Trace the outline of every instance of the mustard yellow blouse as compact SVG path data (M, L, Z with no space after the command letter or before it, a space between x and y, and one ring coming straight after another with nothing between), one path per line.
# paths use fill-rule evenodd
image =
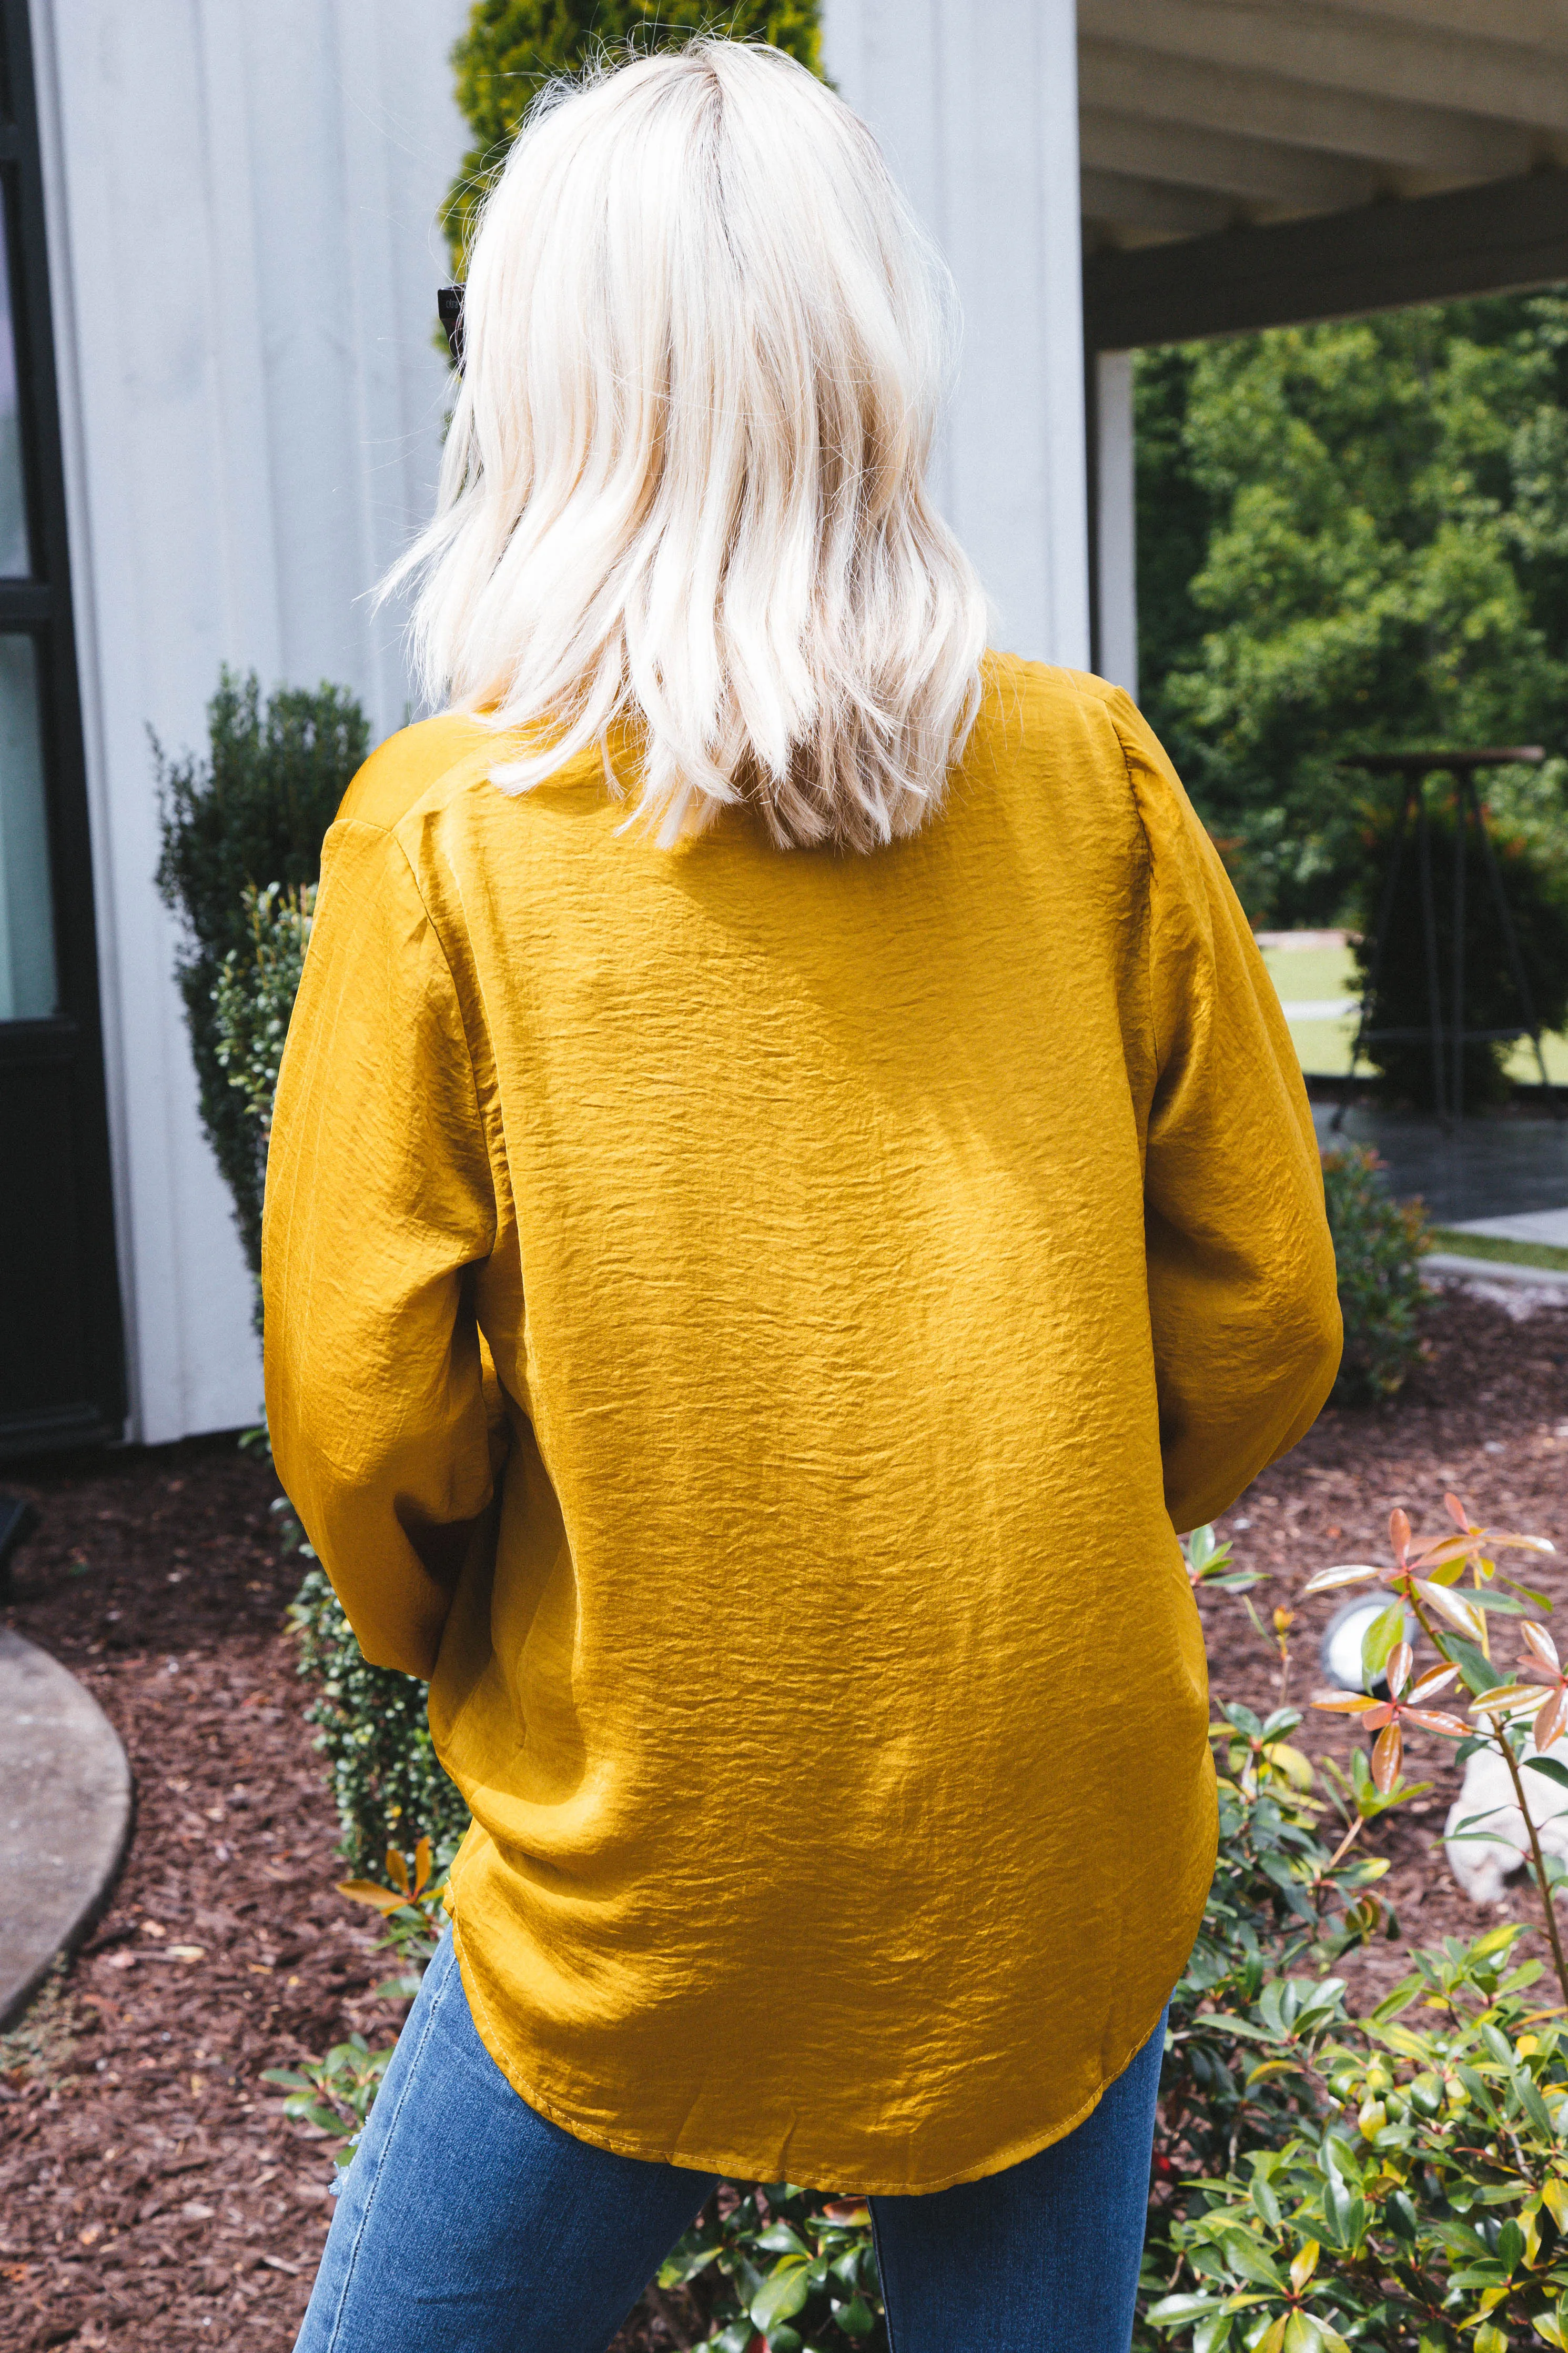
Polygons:
M1341 1335L1314 1134L1286 1026L1237 903L1161 748L1126 696L1092 678L991 657L984 714L940 818L873 856L778 851L739 813L671 853L628 831L594 760L518 798L486 781L498 742L479 722L447 716L397 734L360 772L333 828L273 1126L265 1248L268 1412L279 1472L370 1658L428 1677L435 1743L474 1814L451 1881L460 1972L485 2045L525 2099L583 2140L632 2156L852 2192L923 2192L1005 2168L1069 2131L1150 2034L1199 1924L1216 1839L1203 1643L1175 1535L1217 1514L1311 1422L1333 1378Z

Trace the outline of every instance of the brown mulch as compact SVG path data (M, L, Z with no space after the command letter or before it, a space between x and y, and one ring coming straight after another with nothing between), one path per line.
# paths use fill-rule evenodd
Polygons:
M1294 1610L1288 1701L1296 1706L1331 1690L1319 1662L1322 1631L1348 1592L1301 1600L1300 1589L1312 1571L1340 1561L1392 1565L1386 1519L1395 1503L1405 1508L1418 1535L1447 1522L1443 1493L1455 1490L1484 1524L1551 1537L1561 1558L1514 1557L1527 1582L1568 1616L1568 1301L1540 1304L1517 1322L1501 1307L1450 1289L1426 1305L1423 1360L1396 1405L1373 1410L1327 1410L1299 1447L1257 1482L1215 1532L1233 1540L1237 1564L1267 1572L1249 1598L1267 1628L1277 1605ZM1540 1917L1527 1883L1516 1882L1501 1908L1478 1908L1453 1880L1442 1852L1442 1830L1463 1778L1447 1742L1418 1734L1407 1745L1407 1777L1433 1782L1430 1794L1373 1825L1364 1843L1391 1864L1377 1892L1393 1907L1401 1939L1363 1947L1340 1965L1353 2007L1369 2008L1406 1973L1405 1944L1435 1946L1445 1936L1472 1937L1502 1919ZM1267 1712L1279 1698L1279 1656L1257 1636L1239 1598L1211 1591L1202 1600L1214 1697ZM1345 1718L1308 1710L1295 1744L1347 1766L1355 1736ZM1511 1620L1494 1620L1494 1654L1512 1659ZM1535 1936L1521 1954L1549 1959L1544 1936Z
M276 1554L268 1474L225 1439L5 1468L0 1482L38 1501L43 1525L18 1558L8 1620L79 1673L121 1732L137 1781L137 1821L130 1856L108 1909L66 1978L0 2048L0 2349L69 2345L153 2353L222 2344L280 2353L291 2343L330 2217L331 2144L284 2119L260 2073L361 2030L374 2043L391 2040L402 2010L374 1994L386 1967L372 1923L333 1893L335 1824L282 1620L299 1569ZM1396 1409L1326 1414L1296 1452L1260 1480L1226 1524L1240 1559L1270 1574L1251 1597L1266 1621L1275 1602L1294 1604L1292 1699L1321 1687L1316 1647L1333 1601L1298 1603L1306 1575L1334 1559L1386 1560L1385 1514L1395 1500L1427 1525L1453 1485L1487 1518L1568 1541L1568 1303L1551 1303L1520 1323L1491 1303L1451 1294L1427 1309L1426 1361ZM1449 1879L1438 1848L1456 1776L1434 1740L1413 1760L1438 1785L1419 1809L1380 1827L1372 1844L1393 1863L1384 1885L1406 1938L1422 1944L1491 1924ZM1279 1669L1235 1596L1204 1597L1215 1697L1269 1706ZM1384 1943L1345 1967L1361 2003L1403 1973L1401 1947ZM1308 1716L1302 1745L1343 1757L1352 1737L1340 1719ZM1568 1600L1568 1557L1531 1579ZM679 2340L658 2321L621 2353ZM1529 1917L1529 1894L1518 1888L1505 1909ZM174 1944L202 1948L194 1960L161 1957Z

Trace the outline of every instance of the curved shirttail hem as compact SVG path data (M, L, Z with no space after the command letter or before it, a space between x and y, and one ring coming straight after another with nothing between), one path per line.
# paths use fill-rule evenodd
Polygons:
M482 2043L510 2086L529 2106L582 2143L625 2157L747 2182L765 2178L753 2164L732 2152L668 2150L636 2136L587 2128L574 2115L521 2080L500 2052L490 2015L466 1963L460 1922L455 1906L449 1905L460 1977ZM853 2193L864 2197L922 2196L1001 2173L1062 2140L1084 2122L1150 2039L1171 1995L1166 1991L1118 2063L1103 2077L1089 2098L1064 2122L1043 2133L1016 2139L977 2164L921 2182L881 2183L857 2174L852 2181L812 2182L800 2179L793 2168L788 2178L799 2187L830 2195Z

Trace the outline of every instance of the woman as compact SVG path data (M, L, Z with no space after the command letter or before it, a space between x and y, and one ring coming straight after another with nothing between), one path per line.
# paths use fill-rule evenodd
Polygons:
M896 2353L1128 2345L1165 2006L1201 1917L1216 1836L1201 1632L1177 1545L1308 1428L1333 1377L1340 1335L1314 1136L1287 1033L1239 908L1157 742L1120 691L986 650L981 591L923 487L942 369L947 289L864 127L811 77L774 52L704 40L550 95L521 136L478 234L439 516L418 544L417 645L443 715L395 736L355 779L333 830L274 1123L267 1232L268 1407L279 1471L370 1658L428 1678L434 1740L474 1817L451 1875L452 1933L424 1981L342 2200L300 2347L597 2353L720 2174L869 2194Z

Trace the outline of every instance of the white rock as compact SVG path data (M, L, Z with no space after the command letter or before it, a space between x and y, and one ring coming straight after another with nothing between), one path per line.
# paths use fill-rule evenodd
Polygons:
M1445 1827L1446 1855L1452 1873L1465 1892L1478 1904L1499 1905L1504 1898L1508 1881L1517 1875L1529 1861L1528 1838L1506 1765L1494 1750L1478 1750L1467 1762L1460 1797L1450 1809ZM1524 1780L1542 1851L1568 1864L1568 1793L1542 1775L1529 1774ZM1460 1823L1480 1815L1461 1838L1455 1837ZM1525 1757L1536 1754L1533 1743L1526 1744Z

